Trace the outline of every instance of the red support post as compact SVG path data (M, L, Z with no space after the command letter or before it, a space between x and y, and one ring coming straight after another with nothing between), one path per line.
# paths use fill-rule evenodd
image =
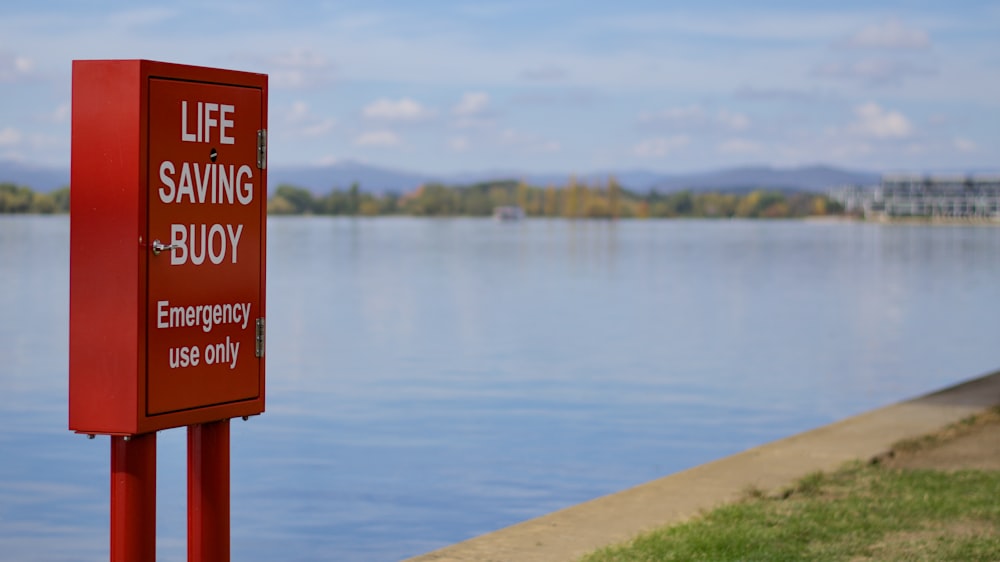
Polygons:
M156 551L156 432L128 437L111 436L111 461L110 562L155 562Z
M230 427L229 420L188 426L188 562L230 562Z

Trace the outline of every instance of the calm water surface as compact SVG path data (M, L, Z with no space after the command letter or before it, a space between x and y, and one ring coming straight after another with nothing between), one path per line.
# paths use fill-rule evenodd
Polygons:
M602 222L379 219L290 218L269 220L268 289L268 413L232 426L232 559L241 561L394 560L414 555L891 402L939 388L997 369L996 319L1000 310L1000 228L899 226L739 221ZM68 219L64 217L0 217L0 559L45 561L108 560L108 439L87 440L66 430ZM185 559L185 432L173 429L159 435L159 561Z

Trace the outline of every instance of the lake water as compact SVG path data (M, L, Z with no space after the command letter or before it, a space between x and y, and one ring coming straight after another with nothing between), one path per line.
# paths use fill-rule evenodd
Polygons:
M488 220L274 218L269 221L268 286L267 413L232 427L232 539L233 561L394 560L414 555L864 411L980 375L1000 367L996 341L1000 296L1000 228L743 221L495 222ZM0 216L0 559L46 561L108 560L108 438L89 440L66 430L68 270L68 218ZM185 559L185 432L171 429L158 436L158 560Z

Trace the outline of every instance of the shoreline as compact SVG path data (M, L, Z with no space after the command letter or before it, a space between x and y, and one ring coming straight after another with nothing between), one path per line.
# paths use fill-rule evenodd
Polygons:
M823 224L871 224L892 226L897 225L932 226L1000 226L1000 218L986 217L880 217L868 218L845 215L828 215L826 216L811 216L802 218L803 222Z
M875 224L900 225L950 226L1000 226L1000 218L988 217L881 217L870 219L862 219L863 222L867 222Z
M627 489L492 532L413 558L408 562L464 562L468 561L571 562L601 547L625 541L644 531L684 521L706 510L738 500L750 487L769 490L786 486L810 473L834 470L849 461L881 458L899 441L917 438L1000 404L1000 370L915 398L880 408Z

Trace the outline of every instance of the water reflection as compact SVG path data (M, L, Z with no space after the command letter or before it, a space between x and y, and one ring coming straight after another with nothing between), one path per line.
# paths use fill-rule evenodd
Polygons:
M1000 229L723 221L605 222L378 219L292 218L269 221L268 314L268 412L233 426L233 558L241 560L390 560L410 556L873 407L933 389L996 368L992 335L1000 269ZM107 559L107 440L90 441L66 432L67 220L63 217L1 217L0 222L0 341L7 342L0 375L0 551L14 559L60 560ZM184 559L184 432L168 431L159 436L159 560Z

